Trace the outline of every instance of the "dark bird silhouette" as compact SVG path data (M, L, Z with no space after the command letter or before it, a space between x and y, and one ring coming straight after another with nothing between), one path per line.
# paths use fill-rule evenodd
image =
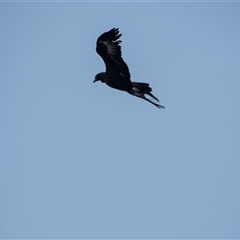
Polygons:
M138 82L131 82L130 77L130 73L127 65L124 61L122 57L121 46L120 47L121 40L119 40L122 34L120 34L118 28L114 28L107 32L106 32L99 36L96 43L96 49L97 53L101 56L106 66L106 72L102 72L97 74L93 82L100 81L104 83L113 88L120 90L125 91L132 95L143 99L151 103L159 108L166 108L162 105L158 104L159 100L151 93L152 90L148 83ZM148 99L145 95L149 96L154 99Z

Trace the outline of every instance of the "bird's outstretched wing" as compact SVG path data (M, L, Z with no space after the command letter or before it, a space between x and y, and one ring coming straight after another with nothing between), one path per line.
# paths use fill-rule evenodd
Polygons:
M96 43L96 49L97 53L101 56L105 63L106 67L106 72L118 72L130 81L130 73L127 65L122 58L121 48L120 44L121 42L122 41L118 39L122 36L119 32L118 28L114 28L107 32L106 32L99 36Z

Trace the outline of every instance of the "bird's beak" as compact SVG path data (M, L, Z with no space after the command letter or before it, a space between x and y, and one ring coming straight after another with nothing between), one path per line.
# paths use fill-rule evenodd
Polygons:
M93 82L94 83L99 80L96 78L95 78Z

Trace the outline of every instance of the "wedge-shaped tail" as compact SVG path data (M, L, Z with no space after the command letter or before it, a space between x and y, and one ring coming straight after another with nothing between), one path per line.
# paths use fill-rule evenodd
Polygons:
M132 82L133 87L130 93L130 94L143 99L151 103L157 107L161 109L165 109L165 106L159 104L147 98L146 98L145 94L150 96L152 98L158 102L159 102L158 98L155 97L151 92L152 90L148 83L136 82Z

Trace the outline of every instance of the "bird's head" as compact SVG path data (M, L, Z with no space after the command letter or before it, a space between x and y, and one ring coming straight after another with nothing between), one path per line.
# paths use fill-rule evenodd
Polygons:
M93 83L97 81L105 82L104 81L105 73L103 72L99 73L95 76Z

